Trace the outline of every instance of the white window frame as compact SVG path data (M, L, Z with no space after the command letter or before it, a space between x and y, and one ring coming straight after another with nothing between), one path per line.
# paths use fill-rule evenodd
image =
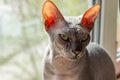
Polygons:
M115 63L116 58L117 48L117 39L116 41L117 37L116 39L117 35L116 37L117 33L117 18L118 4L118 0L92 0L92 2L95 2L91 5L98 3L102 4L101 5L101 12L99 17L96 22L94 29L93 33L92 31L93 37L92 41L96 42L103 46L109 53L109 54L112 58L112 59Z

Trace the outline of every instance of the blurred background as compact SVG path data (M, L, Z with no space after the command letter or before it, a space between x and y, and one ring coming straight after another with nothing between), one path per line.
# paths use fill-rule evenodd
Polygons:
M44 25L42 19L41 10L44 0L0 0L0 80L42 80L42 74L43 59L48 42L48 37L44 29ZM92 0L52 0L58 7L64 16L65 15L70 15L75 16L79 15L83 13L88 9L88 5L91 3L95 3L90 1ZM118 47L120 47L120 15L118 15L117 39L118 43Z

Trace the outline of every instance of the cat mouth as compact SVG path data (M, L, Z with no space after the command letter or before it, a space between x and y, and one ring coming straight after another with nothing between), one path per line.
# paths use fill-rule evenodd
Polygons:
M74 54L76 55L72 58L71 59L75 60L79 59L84 56L84 53L80 52L79 54Z
M66 59L74 61L76 61L84 56L84 53L81 53L81 52L77 55L75 55L71 57L66 57ZM65 56L64 55L64 57L65 57Z
M80 54L68 56L64 54L59 55L63 57L66 59L70 60L71 61L75 61L81 58L85 55L83 52L78 53ZM73 54L75 53L70 53Z
M70 59L78 59L78 57L80 56L76 55L72 58Z
M67 57L66 59L70 61L77 61L78 59L78 57L75 57L71 58Z

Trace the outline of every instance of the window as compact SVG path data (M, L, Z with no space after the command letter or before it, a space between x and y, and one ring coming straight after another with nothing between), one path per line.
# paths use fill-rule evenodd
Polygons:
M120 57L120 2L119 0L118 12L119 10L118 14L118 18L117 16L118 20L117 31L117 44L118 50L117 48L117 53L119 53L118 57L119 55Z
M106 50L107 48L107 50L110 54L110 55L112 58L114 62L116 58L117 43L116 41L117 37L116 35L117 29L117 14L118 6L118 2L117 0L113 1L114 0L109 1L109 2L105 0L93 0L93 2L98 3L100 3L102 8L101 9L101 13L97 21L96 20L95 28L92 34L93 34L93 41L98 43L102 45Z

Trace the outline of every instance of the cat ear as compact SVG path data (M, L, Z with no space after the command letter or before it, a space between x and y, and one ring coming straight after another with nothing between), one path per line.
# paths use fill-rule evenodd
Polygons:
M100 10L100 6L101 5L97 4L95 5L91 8L87 10L83 16L81 23L81 25L90 31L91 31L92 27L93 29L94 23L95 21L97 16L98 16Z
M44 3L42 11L42 13L44 20L44 22L46 30L47 31L51 28L49 27L53 27L51 26L57 22L57 21L64 20L63 16L62 15L54 3L48 0Z

